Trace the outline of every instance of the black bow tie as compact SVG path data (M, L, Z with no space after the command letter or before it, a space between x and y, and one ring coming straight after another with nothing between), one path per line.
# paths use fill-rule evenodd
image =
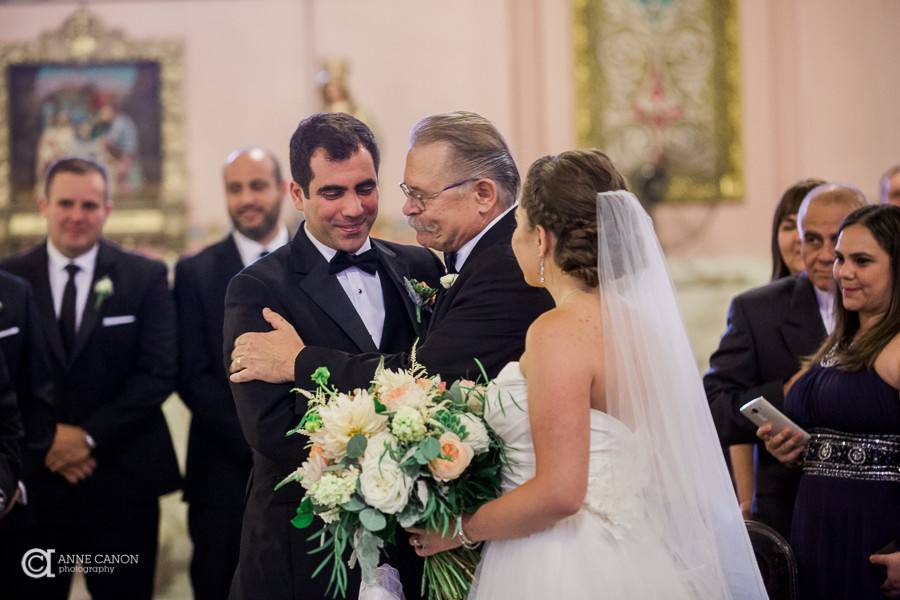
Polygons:
M371 249L358 255L352 255L344 251L338 251L329 264L329 274L334 274L339 273L351 267L356 267L370 274L376 273L379 260L377 252L373 249Z
M448 274L457 274L458 272L456 265L457 257L457 252L445 252L444 255L445 267Z

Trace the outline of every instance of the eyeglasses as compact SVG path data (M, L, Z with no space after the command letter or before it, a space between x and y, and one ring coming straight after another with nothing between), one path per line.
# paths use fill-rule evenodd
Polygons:
M451 184L432 194L427 194L411 189L405 182L401 182L399 186L401 190L407 198L417 204L420 210L424 210L426 201L434 199L444 192L451 189L461 186L472 181L477 181L478 177L471 177L464 180Z

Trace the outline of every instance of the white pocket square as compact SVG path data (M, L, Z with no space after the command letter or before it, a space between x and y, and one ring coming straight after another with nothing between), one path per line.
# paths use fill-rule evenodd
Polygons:
M12 336L17 334L20 332L20 328L17 326L13 326L13 327L0 331L0 339Z
M122 325L133 323L136 321L136 317L133 315L122 315L118 316L103 317L102 324L104 327L108 327Z

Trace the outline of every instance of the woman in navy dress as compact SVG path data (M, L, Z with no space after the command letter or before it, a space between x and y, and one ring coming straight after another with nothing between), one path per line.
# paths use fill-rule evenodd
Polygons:
M783 463L803 468L793 519L791 542L797 557L803 600L900 597L900 552L894 542L900 543L900 324L900 208L889 206L867 206L851 213L840 227L834 269L838 290L835 303L836 327L807 366L797 375L784 404L787 414L812 436L807 443L797 431L773 432L768 424L757 431L771 453Z

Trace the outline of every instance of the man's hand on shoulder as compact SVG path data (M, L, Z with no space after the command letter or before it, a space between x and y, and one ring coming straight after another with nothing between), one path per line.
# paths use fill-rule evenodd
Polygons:
M256 380L271 383L286 383L294 381L294 367L297 354L306 346L293 326L279 314L268 308L263 308L263 317L274 329L269 332L247 332L237 337L231 354L230 381L234 383L242 383Z

